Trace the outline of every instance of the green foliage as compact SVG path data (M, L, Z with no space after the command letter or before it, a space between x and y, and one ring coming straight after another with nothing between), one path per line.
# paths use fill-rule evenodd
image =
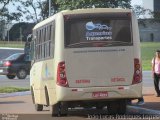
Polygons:
M14 12L14 11L10 13L8 9L10 9L6 6L10 3L13 2L17 2L20 0L0 0L0 18L3 18L3 20L11 21L14 20L19 20L19 19L22 15L22 14L18 12Z
M24 0L26 1L22 0L19 0L20 4L21 2L21 6L20 6L16 9L21 13L22 13L26 15L26 19L28 20L32 20L31 19L35 22L37 23L39 20L38 19L39 13L38 15L38 10L39 10L42 3L41 1L37 0ZM31 9L28 9L29 8Z
M130 2L132 1L130 0L56 0L58 2L56 2L59 7L59 10L74 9L89 8L94 8L92 7L99 8L115 8L119 7L124 8L131 8ZM53 0L51 0L53 1L55 0Z
M16 92L29 91L29 89L28 88L24 88L10 87L1 87L0 89L0 93L11 93Z
M25 42L17 41L0 41L0 47L4 47L15 48L24 48L25 44Z

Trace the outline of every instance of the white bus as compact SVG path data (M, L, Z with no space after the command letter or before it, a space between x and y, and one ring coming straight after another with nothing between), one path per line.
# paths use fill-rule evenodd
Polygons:
M126 111L126 101L129 100L142 97L142 76L140 52L140 44L138 26L136 17L133 11L127 9L96 8L92 9L85 9L62 11L39 23L33 28L33 40L34 46L32 50L32 67L30 73L30 84L33 102L37 111L42 111L44 106L51 106L52 110L52 115L55 116L66 115L68 111L68 108L73 108L79 106L84 107L95 107L98 109L103 109L106 105L109 114L124 114Z

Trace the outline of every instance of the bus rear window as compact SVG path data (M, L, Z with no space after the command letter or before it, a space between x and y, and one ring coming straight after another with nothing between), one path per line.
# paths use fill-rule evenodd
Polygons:
M91 47L98 47L117 46L128 46L132 45L132 37L131 20L130 16L119 16L121 17L115 16L109 16L109 15L105 17L105 15L101 16L95 15L96 16L82 15L76 15L73 17L68 16L66 20L65 18L65 47L68 48L72 48Z

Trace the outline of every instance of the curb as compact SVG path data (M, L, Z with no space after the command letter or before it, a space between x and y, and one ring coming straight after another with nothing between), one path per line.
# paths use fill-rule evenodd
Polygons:
M4 49L11 50L24 50L24 48L16 48L4 47L0 47L0 49Z

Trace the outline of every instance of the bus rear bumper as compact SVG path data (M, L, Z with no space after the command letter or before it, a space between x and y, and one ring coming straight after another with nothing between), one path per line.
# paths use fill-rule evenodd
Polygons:
M142 83L137 84L128 86L122 86L104 87L98 87L80 88L68 88L57 86L56 96L57 98L57 102L62 101L76 101L93 100L108 100L125 99L133 99L142 97Z

